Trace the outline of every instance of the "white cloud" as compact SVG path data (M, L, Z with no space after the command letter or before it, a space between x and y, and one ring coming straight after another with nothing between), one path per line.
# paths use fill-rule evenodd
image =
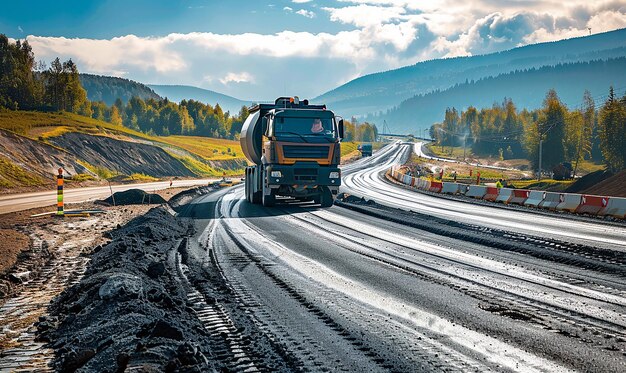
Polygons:
M300 4L307 3L313 0L292 0L293 3Z
M229 72L227 75L222 78L218 80L224 85L226 85L232 82L237 83L251 83L255 82L253 77L250 73L246 72L242 72L238 73Z
M28 36L27 39L33 48L38 58L44 59L52 59L59 55L74 58L90 71L98 73L104 73L112 71L120 71L120 67L124 66L142 70L151 70L161 73L180 71L185 68L186 64L182 55L169 49L173 42L172 38L143 38L132 35L128 35L107 40L88 39L57 37L46 37Z
M297 11L296 10L296 14L298 14L308 18L313 18L317 15L314 12L302 9Z
M289 81L298 82L297 93L308 98L362 74L395 68L427 59L488 53L530 43L555 40L588 34L587 26L595 33L626 27L626 6L618 1L604 0L593 1L571 0L565 3L547 1L525 2L514 0L470 0L463 2L448 0L433 0L425 2L394 0L339 0L334 7L325 7L317 14L309 10L284 6L283 11L309 17L326 17L334 22L341 23L344 30L336 33L283 31L271 34L254 33L224 34L205 32L177 33L153 37L123 36L105 40L74 38L28 36L37 57L48 61L57 56L74 59L82 72L121 75L141 81L168 84L194 84L202 81L209 88L215 85L226 93L241 97L268 98L283 93ZM284 77L287 70L299 74L297 79ZM292 0L295 4L309 3L305 0Z
M356 6L351 6L340 8L322 8L330 13L330 19L333 21L338 21L342 23L351 24L360 27L364 27L386 23L390 21L400 19L406 12L403 7L388 7L374 6L361 4Z
M589 20L586 26L590 28L594 33L603 32L626 27L626 3L621 12L608 10L599 13L592 16Z

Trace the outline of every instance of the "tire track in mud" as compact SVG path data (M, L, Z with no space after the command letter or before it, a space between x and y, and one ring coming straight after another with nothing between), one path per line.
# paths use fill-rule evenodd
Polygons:
M317 291L311 289L311 282L305 289L285 277L293 277L290 269L282 265L278 266L266 257L255 253L255 249L250 249L259 241L241 238L241 229L225 225L224 234L228 240L239 248L239 254L229 254L224 260L247 265L251 263L277 286L300 304L307 312L315 317L355 349L384 371L408 371L418 369L425 371L489 371L498 365L487 361L474 351L450 341L454 347L441 343L441 336L429 330L419 330L410 322L395 319L392 315L359 301L348 295L320 284ZM237 288L244 289L240 297L248 300L254 307L258 307L257 298L251 297L246 285L229 277L229 282ZM293 342L294 338L293 330L288 330L284 336L287 341ZM268 315L265 311L256 309L255 313L263 319ZM263 235L255 227L247 227L256 234ZM225 208L232 214L235 203ZM316 370L324 366L316 363ZM360 367L349 367L349 371ZM226 218L225 222L235 218ZM334 369L341 369L335 364ZM276 330L273 324L272 331Z
M242 255L238 261L244 263L252 263L280 289L299 304L308 313L322 323L317 328L323 327L328 329L366 359L374 364L381 371L403 372L418 368L427 371L489 371L488 366L459 357L458 353L443 347L424 334L417 336L415 340L408 343L407 339L393 337L388 326L381 328L381 325L389 324L389 315L373 315L371 310L360 312L356 310L348 312L329 309L328 304L322 305L317 296L317 301L310 300L306 292L290 281L283 278L272 270L274 265L265 262L263 257L256 256L245 247L231 230L225 229L226 236L241 249ZM302 360L304 370L329 370L352 371L360 367L347 365L340 359L333 360L335 355L325 349L316 341L308 337L300 337L294 329L297 325L285 324L285 320L275 320L268 311L253 306L259 302L250 294L245 285L231 279L229 281L238 291L238 295L244 302L255 308L254 312L260 320L262 327L269 333L278 335L280 340L285 342L285 348ZM382 347L380 341L364 335L363 328L369 333L387 338L393 341L396 348L402 347L403 356L397 356L398 350L390 349L390 346ZM331 303L354 302L347 297L342 297L332 291L325 291L324 299L332 299ZM395 326L398 332L406 332L403 326ZM341 316L341 320L333 314L337 313ZM355 316L360 313L358 320L354 320Z
M3 335L1 339L4 348L0 353L0 371L53 371L50 365L54 357L54 351L47 346L47 341L38 339L38 331L46 329L55 322L47 316L47 307L51 300L67 287L74 285L79 281L86 268L89 259L83 255L83 248L90 246L92 241L98 241L97 237L88 238L79 242L66 242L54 249L54 253L50 254L48 250L49 243L37 236L45 234L38 231L31 236L34 252L40 253L44 252L52 256L37 272L32 274L33 278L22 283L22 287L18 293L8 299L0 308L0 326ZM75 224L79 227L92 224L89 220ZM29 263L20 263L17 270L22 267L29 267Z
M373 206L363 206L353 203L337 201L338 206L384 220L400 224L438 235L527 255L557 263L569 265L617 276L626 279L626 272L624 268L626 264L626 253L558 240L519 234L493 228L488 228L435 217L412 211L410 212L385 207L372 203Z
M203 283L196 282L192 284L189 279L191 275L188 265L188 238L184 238L181 242L175 255L178 275L183 285L187 290L188 301L192 304L191 306L202 323L212 337L210 341L211 349L217 359L223 363L229 371L240 372L253 372L261 370L267 370L262 363L253 357L252 351L249 351L250 339L242 333L234 324L227 309L209 294L215 291L211 288L206 288Z
M409 259L380 249L359 239L346 234L341 234L341 238L346 241L341 247L369 258L411 273L421 279L433 283L449 287L483 302L481 308L487 311L517 320L533 323L547 330L575 338L590 345L599 345L603 348L610 350L623 350L626 345L626 333L622 325L586 314L563 308L518 294L478 282L437 268L424 262ZM320 231L324 230L317 225L300 217L291 217L307 225L309 229ZM389 241L363 231L357 231L361 234L399 246L404 247L401 243ZM573 326L579 330L581 335L571 332ZM366 252L359 247L367 247L371 252ZM315 214L314 216L322 220L327 220Z

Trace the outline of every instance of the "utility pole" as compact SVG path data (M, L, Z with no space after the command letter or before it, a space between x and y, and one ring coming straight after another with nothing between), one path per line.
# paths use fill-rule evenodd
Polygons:
M463 160L465 163L466 159L466 140L467 136L465 135L463 138L464 142L463 149L464 150L463 155Z
M539 164L538 177L538 181L541 181L542 163L542 149L543 135L540 131L539 153Z

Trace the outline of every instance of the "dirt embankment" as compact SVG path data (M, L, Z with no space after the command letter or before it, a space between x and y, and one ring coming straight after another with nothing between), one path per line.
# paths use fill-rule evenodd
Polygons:
M194 173L187 168L178 160L160 148L145 144L118 140L102 136L94 136L78 133L68 133L50 140L54 144L65 149L79 159L88 163L129 175L136 173L143 173L155 177L179 176L184 177L194 177Z
M16 187L27 185L31 182L35 183L39 182L45 184L47 182L51 184L55 183L54 177L59 167L63 167L68 174L90 173L87 169L78 163L76 157L69 153L50 145L27 138L4 130L0 130L0 157L4 158L16 166L15 172L4 172L0 173L0 182L4 180L9 187Z
M600 195L604 195L618 197L626 197L626 170L623 170L586 189L583 193L589 194Z

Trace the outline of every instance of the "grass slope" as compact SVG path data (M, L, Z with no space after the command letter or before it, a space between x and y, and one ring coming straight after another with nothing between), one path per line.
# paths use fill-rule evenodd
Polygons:
M182 161L184 165L199 176L221 176L225 170L229 174L241 174L246 161L238 141L200 137L190 136L170 136L164 137L150 136L138 131L72 113L60 112L50 113L23 111L10 111L2 110L0 114L0 128L4 129L41 142L49 143L49 139L68 133L75 132L98 136L105 136L121 140L146 142L165 149L168 153ZM30 186L37 185L38 181L31 177L17 165L11 164L10 159L3 159L1 166L2 175L12 175L0 179L0 187L10 188L16 186ZM89 165L100 178L107 178L111 175L98 165ZM129 179L150 179L151 175L130 175Z

